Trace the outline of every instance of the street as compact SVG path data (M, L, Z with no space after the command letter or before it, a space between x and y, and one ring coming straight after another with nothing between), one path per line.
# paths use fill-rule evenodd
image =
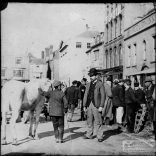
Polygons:
M28 134L29 124L20 123L17 125L18 133L19 145L15 146L11 144L11 139L9 125L8 123L7 128L7 133L8 139L6 140L10 143L7 145L1 145L1 155L11 155L32 154L46 155L47 154L54 155L58 154L62 155L130 155L134 154L141 155L155 155L154 151L155 147L154 136L152 135L145 136L142 132L136 135L123 133L116 131L114 126L107 127L103 126L104 136L104 141L100 143L96 139L83 139L83 135L85 134L86 128L86 121L77 121L80 117L80 109L76 109L74 114L73 121L68 123L65 117L65 131L64 138L65 142L61 144L55 143L54 133L52 123L49 121L45 122L41 116L41 120L42 119L39 125L38 130L40 140L33 140L25 139Z

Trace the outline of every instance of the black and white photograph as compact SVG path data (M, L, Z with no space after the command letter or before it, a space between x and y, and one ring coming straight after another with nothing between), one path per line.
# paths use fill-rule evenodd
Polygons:
M156 2L125 3L117 3L113 2L101 3L80 3L12 2L2 2L1 5L1 155L6 156L14 156L37 155L41 156L52 155L152 155L156 155L156 46Z

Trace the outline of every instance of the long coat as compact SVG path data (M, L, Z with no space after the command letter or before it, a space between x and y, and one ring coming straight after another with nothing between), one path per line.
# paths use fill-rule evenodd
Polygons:
M113 96L112 102L114 106L119 106L117 107L121 106L120 107L123 106L124 106L124 95L122 86L118 85L116 85L116 86L112 88L112 98Z
M49 97L49 115L52 116L64 116L65 109L67 109L68 105L67 100L64 93L58 89L56 89L54 90L49 92L45 92L41 91L40 92L41 95L45 95L45 96Z
M113 115L112 117L112 94L111 85L110 87L107 83L103 86L105 87L105 91L106 99L104 105L103 112L102 110L102 115L105 119L107 117L111 119L112 119Z
M104 106L105 96L105 91L103 83L101 81L97 80L94 91L94 95L95 107L97 108L102 107ZM86 86L86 88L83 101L83 105L84 107L88 107L89 105L88 101L87 98L88 100L89 91L91 83L90 81Z

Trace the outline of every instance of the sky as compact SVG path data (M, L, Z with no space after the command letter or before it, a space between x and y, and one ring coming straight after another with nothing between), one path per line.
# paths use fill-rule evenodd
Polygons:
M39 58L41 57L41 51L53 44L54 50L56 50L59 46L61 40L65 41L85 31L86 29L86 24L88 24L91 29L99 31L104 31L104 27L105 7L103 3L99 4L93 3L95 4L53 4L37 3L39 4L33 3L9 3L7 8L1 12L1 23L2 37L1 35L2 41L2 53L9 54L7 55L14 53L15 56L22 53L31 52L35 56Z

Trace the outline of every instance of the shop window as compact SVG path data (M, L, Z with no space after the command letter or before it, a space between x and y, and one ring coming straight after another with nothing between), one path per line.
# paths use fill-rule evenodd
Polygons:
M76 48L81 48L82 44L81 46L81 42L76 42Z

